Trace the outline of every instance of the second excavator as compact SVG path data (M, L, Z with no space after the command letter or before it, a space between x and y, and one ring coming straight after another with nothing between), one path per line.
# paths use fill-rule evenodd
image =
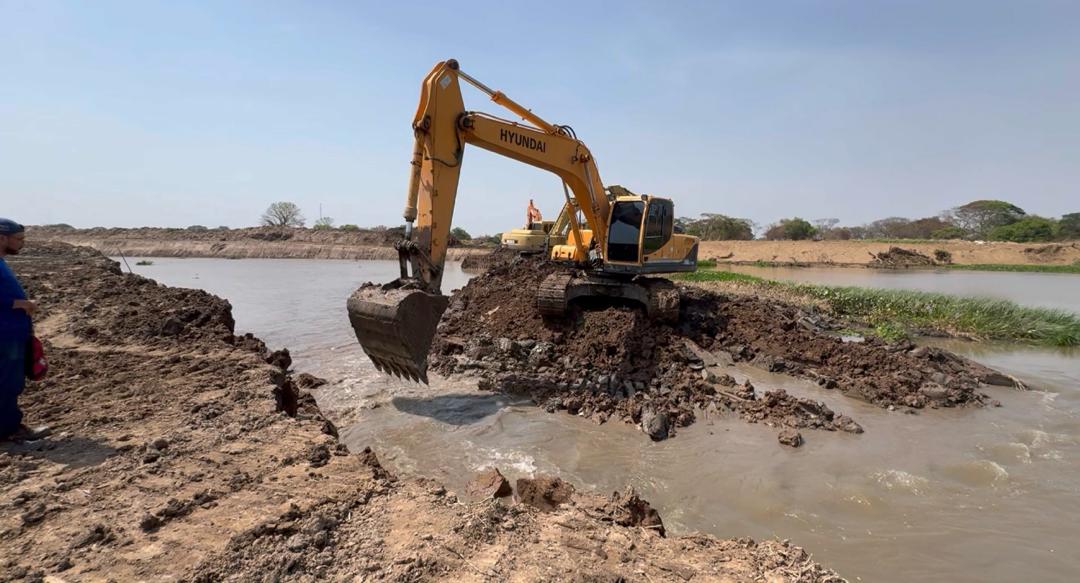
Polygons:
M574 301L588 296L628 300L642 306L650 317L671 321L678 318L679 297L677 288L666 279L646 276L650 274L695 271L697 262L698 238L675 233L672 200L620 190L612 195L605 191L594 157L569 126L548 123L528 109L464 73L455 59L437 63L423 81L419 103L412 125L415 138L406 200L404 237L395 246L399 254L400 278L382 285L366 284L351 295L347 304L350 321L362 348L380 371L427 383L427 354L448 299L440 290L465 146L470 144L551 172L561 180L566 201L579 210L589 228L580 225L575 213L570 213L570 230L565 244L551 246L549 258L568 267L547 277L537 291L537 309L546 318L563 318ZM469 83L527 123L515 122L465 109L460 82Z

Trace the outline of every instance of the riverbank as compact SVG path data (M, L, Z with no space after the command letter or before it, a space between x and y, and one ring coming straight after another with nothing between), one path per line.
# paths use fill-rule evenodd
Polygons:
M207 229L203 230L150 228L124 229L120 228L73 229L30 227L27 236L30 241L57 242L93 248L108 256L161 257L196 257L234 259L261 258L363 260L396 260L398 255L392 244L403 236L401 229L359 229L355 231L260 227L237 229ZM448 251L448 259L458 261L474 255L491 253L491 249L477 246L452 246Z
M834 266L873 267L878 254L887 252L894 247L910 250L933 259L938 251L947 253L948 260L938 262L943 265L974 266L1072 266L1080 262L1080 242L1042 243L977 242L953 240L929 242L919 241L896 241L884 242L855 240L845 241L776 241L754 240L750 241L702 241L699 254L700 259L713 259L719 263L797 266Z
M122 274L116 264L90 250L33 243L26 255L8 259L41 308L36 332L45 340L51 368L48 380L30 385L21 400L29 424L49 423L54 433L40 442L0 444L0 579L39 581L173 580L194 581L313 580L611 580L684 581L695 577L721 581L843 581L790 543L693 535L664 537L646 503L627 492L606 498L547 480L516 483L520 503L464 498L424 478L394 477L379 465L375 451L348 451L305 391L321 381L291 372L288 352L269 352L258 338L234 335L230 304L205 292L165 287L139 276Z
M706 289L746 296L767 297L796 305L811 306L870 328L869 332L888 338L895 339L909 335L953 336L978 340L999 340L1050 346L1080 346L1080 315L1065 311L1021 306L1010 301L906 290L836 286L772 280L741 273L717 270L702 270L694 273L680 274L672 277Z

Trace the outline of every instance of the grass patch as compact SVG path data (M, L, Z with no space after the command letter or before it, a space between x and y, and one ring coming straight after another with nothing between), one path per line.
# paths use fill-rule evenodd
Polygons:
M706 268L711 269L716 267L717 263L716 259L701 259L697 261L697 268Z
M1039 265L1017 264L980 264L958 265L948 265L947 269L960 270L990 271L1005 272L1032 272L1055 273L1065 273L1080 274L1080 264L1075 263L1070 265Z
M1055 346L1080 346L1080 316L1064 310L1024 307L1008 300L968 297L917 291L833 286L769 280L746 274L722 271L703 271L676 275L671 278L686 281L700 281L737 282L759 286L763 289L779 289L795 299L816 300L825 303L834 314L859 320L873 328L875 334L888 338L900 338L914 331L933 329L953 334L985 339L1012 341Z

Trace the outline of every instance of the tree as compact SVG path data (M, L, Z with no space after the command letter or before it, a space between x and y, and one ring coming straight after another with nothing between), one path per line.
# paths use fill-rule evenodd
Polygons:
M702 213L699 219L680 218L676 220L676 224L681 227L686 234L696 236L704 240L753 240L753 227L751 221L715 213Z
M460 241L467 241L472 239L471 235L461 227L455 227L450 232L451 236Z
M268 207L261 217L261 224L268 226L289 227L304 227L305 220L298 206L291 202L275 202Z
M890 217L874 221L865 226L866 238L882 238L886 239L897 238L904 238L903 234L905 230L911 222L909 219L902 217Z
M923 239L928 239L933 238L933 233L955 226L939 217L927 217L912 221L904 228L900 232L900 238Z
M800 240L811 239L816 233L816 229L807 220L796 217L789 219L782 219L779 223L775 224L768 229L765 234L765 238L771 240Z
M947 211L946 216L951 223L963 229L972 237L981 238L987 237L992 229L1019 221L1026 215L1025 211L1019 207L1005 201L995 200L977 200Z
M330 217L321 217L313 224L313 229L318 230L328 230L333 228L334 219Z
M1071 213L1062 215L1058 223L1057 237L1061 239L1080 239L1080 213Z
M1038 216L1028 216L1016 222L996 227L989 232L989 239L1000 241L1025 242L1043 242L1053 240L1056 229L1056 221Z

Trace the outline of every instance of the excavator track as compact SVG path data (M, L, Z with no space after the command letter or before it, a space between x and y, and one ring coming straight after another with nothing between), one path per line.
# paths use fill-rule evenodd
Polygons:
M569 304L567 293L569 287L574 278L572 273L561 272L552 274L545 278L541 283L537 293L537 307L542 317L553 318L561 318L565 316Z
M537 294L537 307L542 317L549 318L561 318L566 316L570 303L577 298L588 297L603 297L633 301L643 307L650 319L673 323L678 321L680 300L679 291L673 283L666 279L639 277L630 281L588 274L576 276L572 273L561 272L550 275L541 282Z

